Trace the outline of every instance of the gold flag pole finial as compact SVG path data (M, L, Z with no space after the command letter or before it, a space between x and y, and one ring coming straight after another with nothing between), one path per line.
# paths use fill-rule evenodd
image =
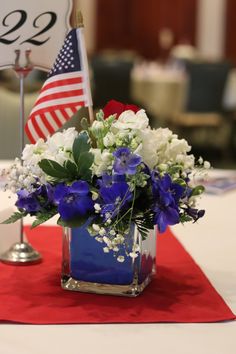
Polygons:
M77 28L84 27L83 18L82 12L80 11L78 11L77 14L76 22L76 26Z

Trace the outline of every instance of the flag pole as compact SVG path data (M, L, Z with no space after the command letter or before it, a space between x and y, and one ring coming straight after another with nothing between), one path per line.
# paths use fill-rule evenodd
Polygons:
M81 11L79 11L77 12L76 23L76 28L80 29L81 39L82 44L81 47L81 54L83 58L84 72L85 72L87 76L85 79L86 79L86 83L87 95L89 97L88 108L89 118L90 124L91 126L94 120L94 116L92 103L91 90L89 72L89 68L87 56L85 51L86 49L84 37L84 27L83 16Z

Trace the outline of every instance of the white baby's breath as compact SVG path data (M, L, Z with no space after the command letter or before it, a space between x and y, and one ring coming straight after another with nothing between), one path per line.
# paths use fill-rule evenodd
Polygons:
M122 257L121 255L117 257L117 261L121 263L123 263L125 259L123 255Z

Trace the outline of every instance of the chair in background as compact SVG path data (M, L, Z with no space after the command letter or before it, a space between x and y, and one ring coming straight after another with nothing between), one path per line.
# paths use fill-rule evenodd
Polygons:
M100 108L104 106L109 100L114 99L121 101L125 103L131 103L130 92L130 80L131 72L133 65L133 61L128 59L116 58L114 57L108 58L100 56L95 56L91 61L91 65L93 80L93 100L94 108Z
M197 148L212 147L221 150L224 154L228 153L228 149L230 145L231 125L231 121L224 110L223 105L223 99L224 91L228 75L231 68L231 64L227 62L211 63L192 63L188 62L186 65L186 70L188 77L188 88L185 111L174 116L172 121L173 129L177 130L178 134L187 138L191 145Z

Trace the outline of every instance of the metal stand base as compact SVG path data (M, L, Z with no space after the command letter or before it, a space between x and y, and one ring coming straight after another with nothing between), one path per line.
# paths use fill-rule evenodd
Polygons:
M38 263L42 260L40 253L39 253L35 250L33 248L29 243L23 242L20 242L13 244L10 249L3 254L0 258L1 262L8 264L17 265L26 265L31 264Z
M13 265L26 265L41 262L41 256L29 243L24 242L23 223L23 219L21 219L20 223L20 241L14 244L4 253L0 257L0 261L6 264ZM22 153L24 146L24 103L24 80L31 71L32 71L33 67L31 63L29 58L31 50L25 50L26 64L22 67L19 62L21 50L15 50L16 56L14 69L18 76L20 80L20 139L21 147L20 152Z

